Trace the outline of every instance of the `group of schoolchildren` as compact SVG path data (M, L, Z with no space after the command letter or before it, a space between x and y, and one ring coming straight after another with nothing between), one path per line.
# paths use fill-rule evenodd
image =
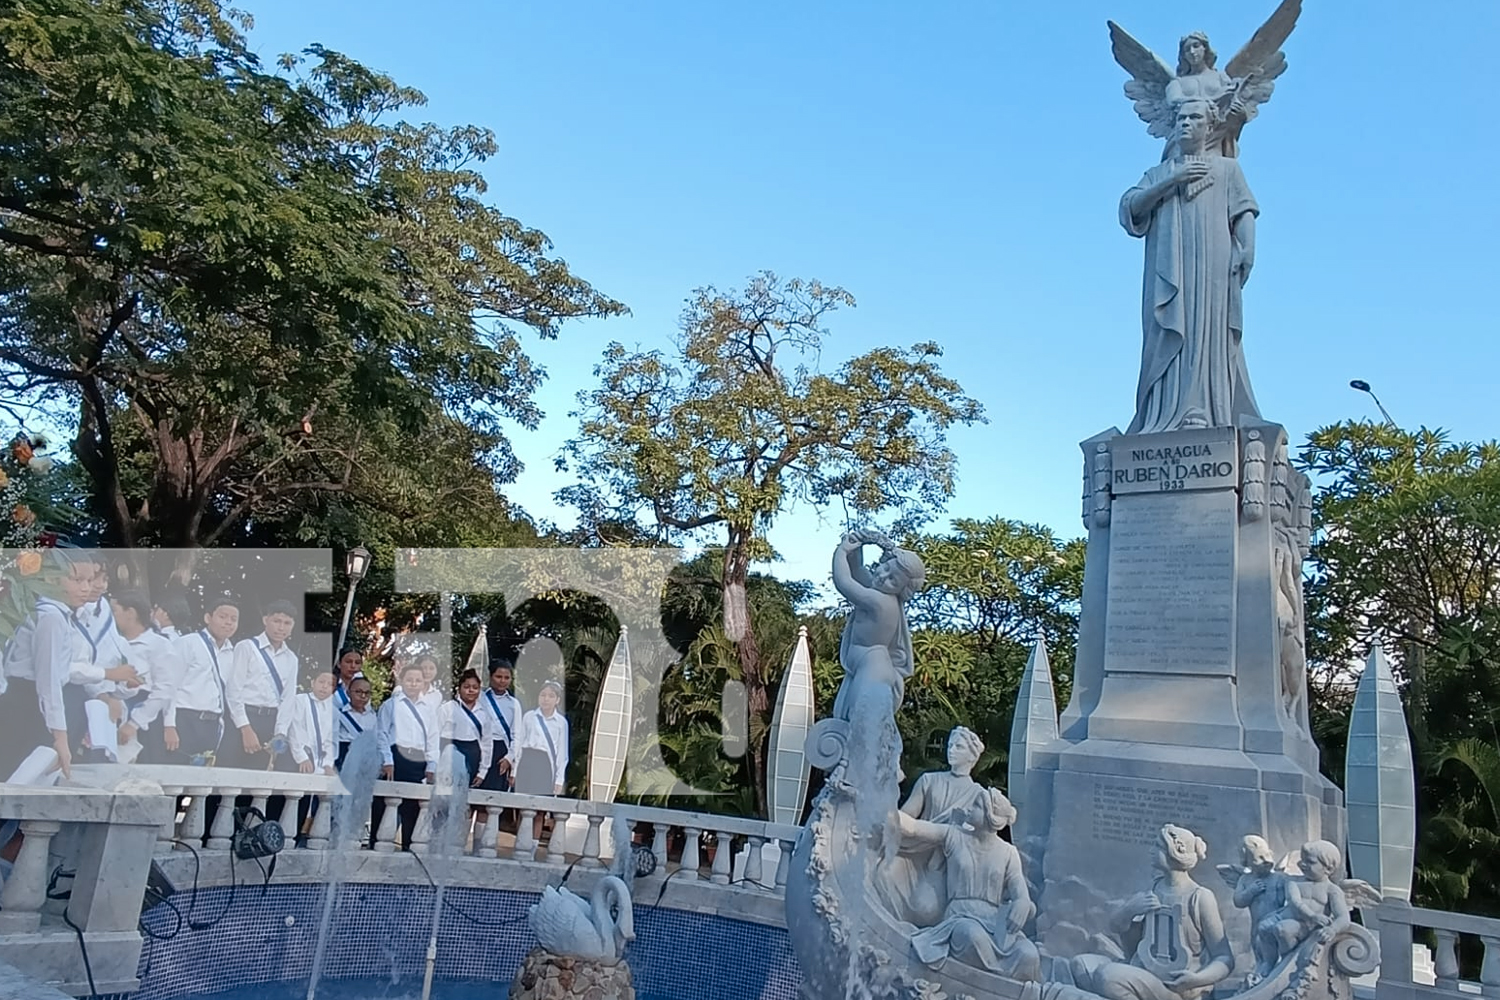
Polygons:
M540 688L537 707L524 713L511 689L514 671L509 660L492 660L485 685L472 668L459 677L455 698L445 701L438 684L439 661L428 654L400 664L394 689L378 710L372 709L373 686L361 671L365 658L356 648L341 649L334 669L311 672L308 690L298 692L299 657L287 642L297 624L297 608L288 601L272 601L262 609L260 633L234 643L242 618L240 605L229 597L209 597L197 622L183 597L168 597L156 604L138 590L109 594L107 568L99 554L56 548L49 553L58 583L5 644L0 677L0 781L5 781L27 758L48 748L65 774L77 760L212 765L333 775L341 768L354 740L372 729L378 733L383 779L410 782L433 781L443 747L450 744L463 759L473 787L553 796L565 790L570 735L559 682L548 680ZM416 808L401 808L403 843L409 844Z

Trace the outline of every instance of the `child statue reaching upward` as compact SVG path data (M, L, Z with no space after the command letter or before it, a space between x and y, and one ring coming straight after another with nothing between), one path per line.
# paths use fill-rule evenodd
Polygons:
M834 718L850 722L858 687L877 685L890 689L893 713L901 705L905 679L912 675L914 665L911 634L903 607L923 586L926 570L917 554L897 547L888 537L878 531L864 530L846 533L833 559L832 576L835 587L852 606L841 638L840 659L845 673L834 704ZM865 544L876 544L883 552L872 573L864 566L862 555Z

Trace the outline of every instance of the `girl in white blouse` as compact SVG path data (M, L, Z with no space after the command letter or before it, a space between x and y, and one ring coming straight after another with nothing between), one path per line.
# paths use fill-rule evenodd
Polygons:
M518 763L516 767L516 791L523 794L540 795L561 795L564 789L569 758L569 729L566 717L559 709L563 690L559 681L547 680L538 694L538 707L524 713L517 738ZM540 838L545 817L540 813L535 817L536 837Z
M488 771L495 737L493 720L479 705L480 682L476 670L466 670L460 679L457 698L443 703L441 709L441 733L444 743L451 743L465 761L471 786L479 786Z

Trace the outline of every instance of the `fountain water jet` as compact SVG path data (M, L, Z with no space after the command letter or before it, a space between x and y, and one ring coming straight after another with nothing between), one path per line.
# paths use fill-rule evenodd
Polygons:
M420 1000L430 1000L437 952L437 942L451 857L458 855L458 838L467 831L469 814L468 803L469 781L465 759L451 746L444 749L436 773L429 808L430 825L429 852L433 862L431 874L436 886L432 926L425 958L424 981Z
M375 783L379 775L381 760L378 734L372 730L363 733L352 742L340 772L345 793L334 797L332 802L320 802L320 808L333 808L328 859L328 877L311 974L308 986L307 1000L315 1000L318 984L321 979L338 891L347 873L350 843L361 830L361 824L370 817Z

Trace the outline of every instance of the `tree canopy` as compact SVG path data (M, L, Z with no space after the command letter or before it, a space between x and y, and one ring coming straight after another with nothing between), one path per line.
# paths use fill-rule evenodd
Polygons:
M952 493L956 458L944 443L948 427L982 420L982 407L939 369L940 348L930 341L904 348L879 347L824 373L818 365L830 314L854 303L848 291L815 281L783 280L768 271L753 278L741 292L702 287L688 299L674 351L629 351L618 343L610 345L596 371L601 384L580 394L581 432L567 447L562 464L578 475L579 483L558 495L579 510L585 522L606 525L641 523L670 539L712 529L721 532L724 634L735 646L753 715L769 710L764 670L745 590L750 562L773 557L766 534L777 516L797 502L822 507L841 504L846 518L892 515L907 526L929 515Z
M1352 693L1350 674L1377 639L1386 646L1406 707L1418 772L1418 841L1417 900L1425 906L1500 914L1500 842L1494 838L1500 800L1500 511L1500 444L1454 442L1441 431L1406 431L1387 424L1351 423L1324 428L1311 435L1300 461L1316 479L1315 524L1307 596L1312 721L1330 774L1340 778Z
M401 460L425 446L445 456L425 471L458 474L431 484L424 506L474 490L475 476L503 482L515 473L503 423L533 426L539 416L532 397L541 375L522 349L520 331L551 338L565 319L623 312L552 256L547 238L488 205L478 165L496 151L494 135L480 127L413 124L400 117L423 103L422 95L334 51L315 46L268 72L246 46L243 21L213 0L27 0L0 8L0 260L0 376L15 395L76 410L75 456L89 477L108 543L185 545L228 541L249 517L282 517L314 495L340 494L402 516Z

